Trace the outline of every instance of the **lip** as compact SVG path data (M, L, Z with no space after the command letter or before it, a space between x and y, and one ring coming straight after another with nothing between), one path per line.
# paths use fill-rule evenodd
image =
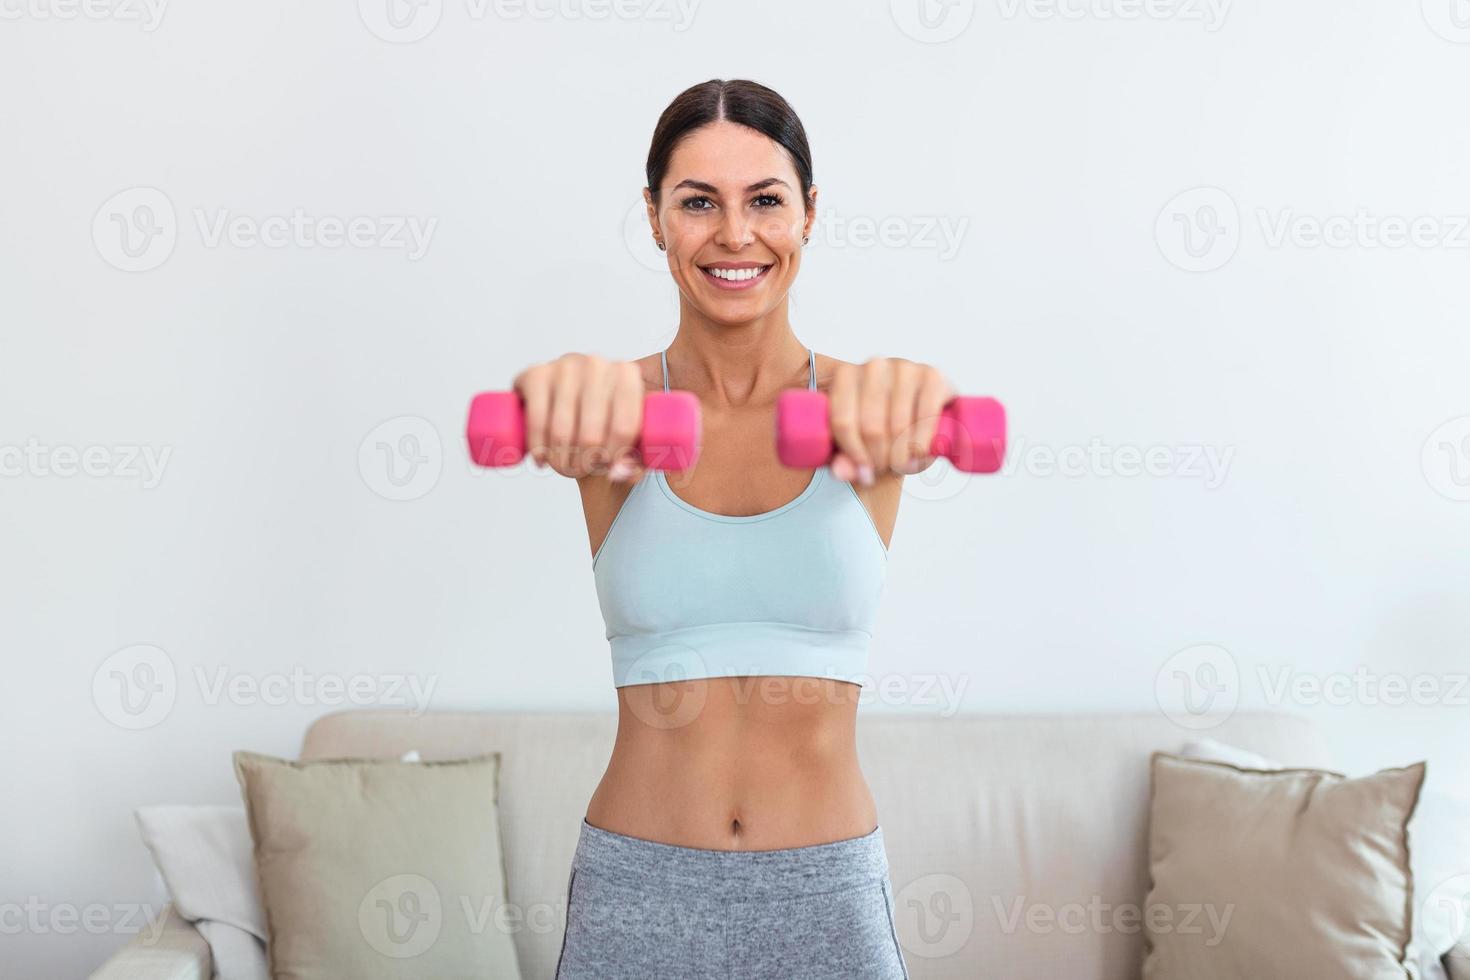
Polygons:
M773 264L753 262L744 262L736 263L721 262L699 267L707 282L719 289L735 291L751 288L763 282ZM765 269L760 274L749 279L734 282L722 279L710 274L709 269L734 270L760 268Z

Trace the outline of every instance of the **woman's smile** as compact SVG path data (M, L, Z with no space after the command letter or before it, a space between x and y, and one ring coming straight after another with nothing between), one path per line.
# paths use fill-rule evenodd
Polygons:
M752 288L761 282L772 265L749 262L732 263L723 262L699 267L707 280L718 288L728 290L738 290Z

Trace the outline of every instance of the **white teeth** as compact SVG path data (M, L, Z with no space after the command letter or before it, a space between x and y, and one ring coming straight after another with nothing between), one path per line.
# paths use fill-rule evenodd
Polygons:
M742 281L754 278L763 272L766 267L758 267L735 270L712 268L705 270L717 278L729 281Z

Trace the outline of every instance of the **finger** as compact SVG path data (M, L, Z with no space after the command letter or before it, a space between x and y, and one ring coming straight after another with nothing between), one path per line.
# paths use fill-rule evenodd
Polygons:
M633 479L641 473L638 445L641 429L645 389L638 366L635 362L627 361L616 366L616 381L612 396L612 406L606 444L612 461L624 464L612 472L620 474L612 479Z
M864 445L869 455L866 472L860 464L859 477L865 483L871 482L872 476L888 467L888 451L891 440L889 417L892 380L890 363L888 358L874 358L865 363L862 370L861 390L859 396L859 428Z
M519 373L513 383L513 388L522 398L526 432L525 441L526 450L537 467L544 467L547 459L546 452L547 429L551 397L550 377L546 365L536 364Z
M847 364L838 364L834 372L829 398L829 424L837 450L847 455L856 467L870 462L859 429L858 404L860 378L858 366ZM833 471L841 479L852 479L852 475L843 476Z
M552 468L563 475L577 476L573 459L577 422L579 391L581 385L582 365L579 358L564 357L555 362L552 398L548 416L546 440L547 452Z
M577 449L576 469L578 476L606 473L612 459L607 446L612 394L617 381L615 365L599 358L589 359L579 398L577 433L575 442Z
M931 452L940 417L944 407L953 397L953 392L940 371L932 366L926 366L915 404L916 419L913 429L911 449L919 460L918 471L927 468L934 460Z
M843 452L836 452L829 464L833 476L841 480L850 481L856 478L856 467L850 456Z
M913 427L918 390L922 382L923 366L907 359L894 359L893 364L893 378L889 408L889 417L892 439L886 459L887 467L901 473L911 473L916 462L911 459L910 445L913 437Z

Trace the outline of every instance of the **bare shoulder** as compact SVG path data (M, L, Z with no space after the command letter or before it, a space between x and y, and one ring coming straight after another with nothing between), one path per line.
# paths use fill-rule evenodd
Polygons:
M830 389L834 374L840 366L851 366L850 363L834 357L814 352L816 383L818 390L826 391Z

